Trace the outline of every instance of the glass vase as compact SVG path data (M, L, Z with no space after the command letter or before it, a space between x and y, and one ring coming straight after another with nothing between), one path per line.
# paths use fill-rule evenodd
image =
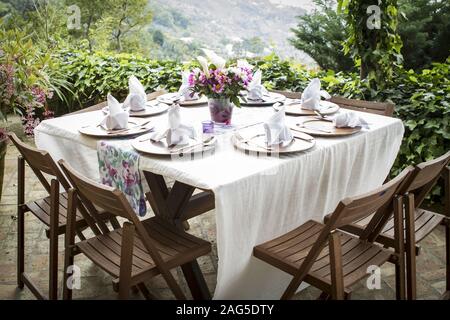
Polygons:
M219 124L224 124L229 125L231 122L232 113L234 105L231 102L229 98L208 98L208 104L212 121Z

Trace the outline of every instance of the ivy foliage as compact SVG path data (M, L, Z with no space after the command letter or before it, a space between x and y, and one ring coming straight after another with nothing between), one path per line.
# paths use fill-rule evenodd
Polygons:
M401 53L402 43L400 36L397 32L398 20L398 8L397 0L385 0L381 1L373 0L338 0L338 12L344 13L347 24L347 29L348 37L344 44L344 50L346 54L349 53L355 62L355 65L360 67L360 75L361 79L368 79L370 88L381 88L392 79L393 71L393 67L402 64L402 57Z

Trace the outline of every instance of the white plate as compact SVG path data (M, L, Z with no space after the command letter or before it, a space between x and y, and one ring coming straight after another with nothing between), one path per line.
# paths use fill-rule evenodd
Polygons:
M138 111L129 111L131 117L147 117L157 115L162 113L168 110L169 106L169 105L159 102L155 100L151 100L153 101L148 101L144 110ZM102 110L104 114L108 114L109 112L109 107L107 106L102 109Z
M247 99L245 95L244 98L246 99L240 98L242 107L243 106L271 106L278 102L282 102L286 100L285 96L281 94L269 92L268 95L264 97L264 100L257 100L259 101L251 100Z
M303 109L301 105L302 104L292 104L290 105L286 105L285 108L285 112L286 114L302 116L306 116L315 115L315 113L313 110ZM320 114L326 115L330 115L335 113L339 111L340 109L339 105L336 104L328 101L321 101L320 104L323 109Z
M292 131L294 138L291 143L285 146L278 146L267 149L266 147L266 138L264 134L262 134L255 136L247 142L243 142L238 135L234 134L232 138L233 144L240 150L253 152L272 153L286 154L299 152L308 150L314 147L316 143L315 139L311 136L305 133L301 133ZM311 141L307 141L299 138L309 139ZM243 140L246 140L245 136Z
M109 131L104 128L98 124L87 125L79 128L79 133L89 136L101 138L109 138L126 137L145 133L153 129L151 122L146 124L143 126L139 125L147 122L147 120L136 118L131 118L130 116L128 123L128 130L113 130Z
M208 101L207 97L203 96L196 100L191 100L185 101L183 97L178 101L179 105L183 107L195 106L207 104L209 102ZM169 104L169 105L173 104L177 97L178 97L178 93L168 93L157 97L157 99L156 100L162 103Z
M171 155L178 156L181 154L193 154L203 152L208 152L214 150L217 140L214 136L213 140L206 146L200 145L191 148L188 146L192 146L202 142L200 139L190 139L189 145L183 146L176 146L172 148L169 148L165 139L164 139L159 142L152 142L150 139L151 134L147 134L136 138L132 142L132 146L138 151L143 153L162 156L166 156ZM179 149L181 148L185 150Z

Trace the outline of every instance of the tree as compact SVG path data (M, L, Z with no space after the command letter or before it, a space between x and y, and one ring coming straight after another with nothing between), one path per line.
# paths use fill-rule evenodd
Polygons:
M111 14L111 23L113 26L113 38L116 43L115 48L119 51L123 51L123 41L124 37L135 31L139 31L143 27L150 23L152 19L152 13L149 8L147 0L109 0L111 7L107 9Z
M348 71L354 68L352 59L344 54L342 43L343 43L346 37L344 16L335 10L336 4L336 0L313 0L317 8L312 13L297 17L299 21L296 28L290 29L296 34L294 38L289 39L292 44L298 49L303 51L313 58L322 69L330 69L338 71Z
M393 72L393 66L403 63L401 54L402 42L400 37L397 32L398 18L398 7L397 0L338 0L338 12L342 12L345 16L347 27L348 36L344 45L345 52L350 54L356 65L360 67L360 79L368 79L368 83L371 88L382 88L391 79Z
M163 33L159 30L155 30L153 33L153 42L159 45L159 46L163 46L165 41L165 37Z
M403 41L402 53L404 57L404 67L410 69L420 69L430 67L432 62L444 62L447 58L450 52L450 1L422 0L401 0L399 3L399 10L401 14L398 31Z
M95 44L96 38L91 35L97 33L97 29L102 27L95 25L102 20L108 12L110 7L110 0L64 0L69 9L72 5L76 5L80 10L81 25L79 30L71 30L72 35L77 38L83 38L87 40L89 45L89 49L92 50Z

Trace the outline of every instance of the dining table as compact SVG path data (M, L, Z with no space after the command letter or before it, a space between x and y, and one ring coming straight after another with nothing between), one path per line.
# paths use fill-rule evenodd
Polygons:
M168 202L162 201L159 209L175 219L195 189L205 190L214 194L218 263L217 282L213 299L279 299L292 277L253 257L253 247L283 234L310 220L323 221L324 216L332 212L342 199L365 193L381 185L386 179L394 163L402 141L404 128L401 120L376 114L354 111L368 123L369 127L349 136L337 137L316 137L314 147L305 151L286 154L259 154L244 152L233 145L232 138L236 130L254 124L263 122L277 111L270 107L234 107L231 126L216 126L215 135L217 140L213 152L201 153L188 156L163 156L141 153L139 168L146 176L155 198L164 197ZM79 132L81 126L99 123L105 115L101 110L74 114L42 121L34 130L36 147L49 152L55 160L63 159L87 177L96 180L100 179L97 157L97 144L100 139L84 135ZM205 105L181 108L181 120L192 125L202 135L202 121L210 119L209 107ZM167 128L168 114L164 113L148 118L157 131ZM136 137L114 138L108 142L132 149L132 140ZM296 122L301 118L287 116L287 121ZM168 180L175 183L169 190L165 184Z

